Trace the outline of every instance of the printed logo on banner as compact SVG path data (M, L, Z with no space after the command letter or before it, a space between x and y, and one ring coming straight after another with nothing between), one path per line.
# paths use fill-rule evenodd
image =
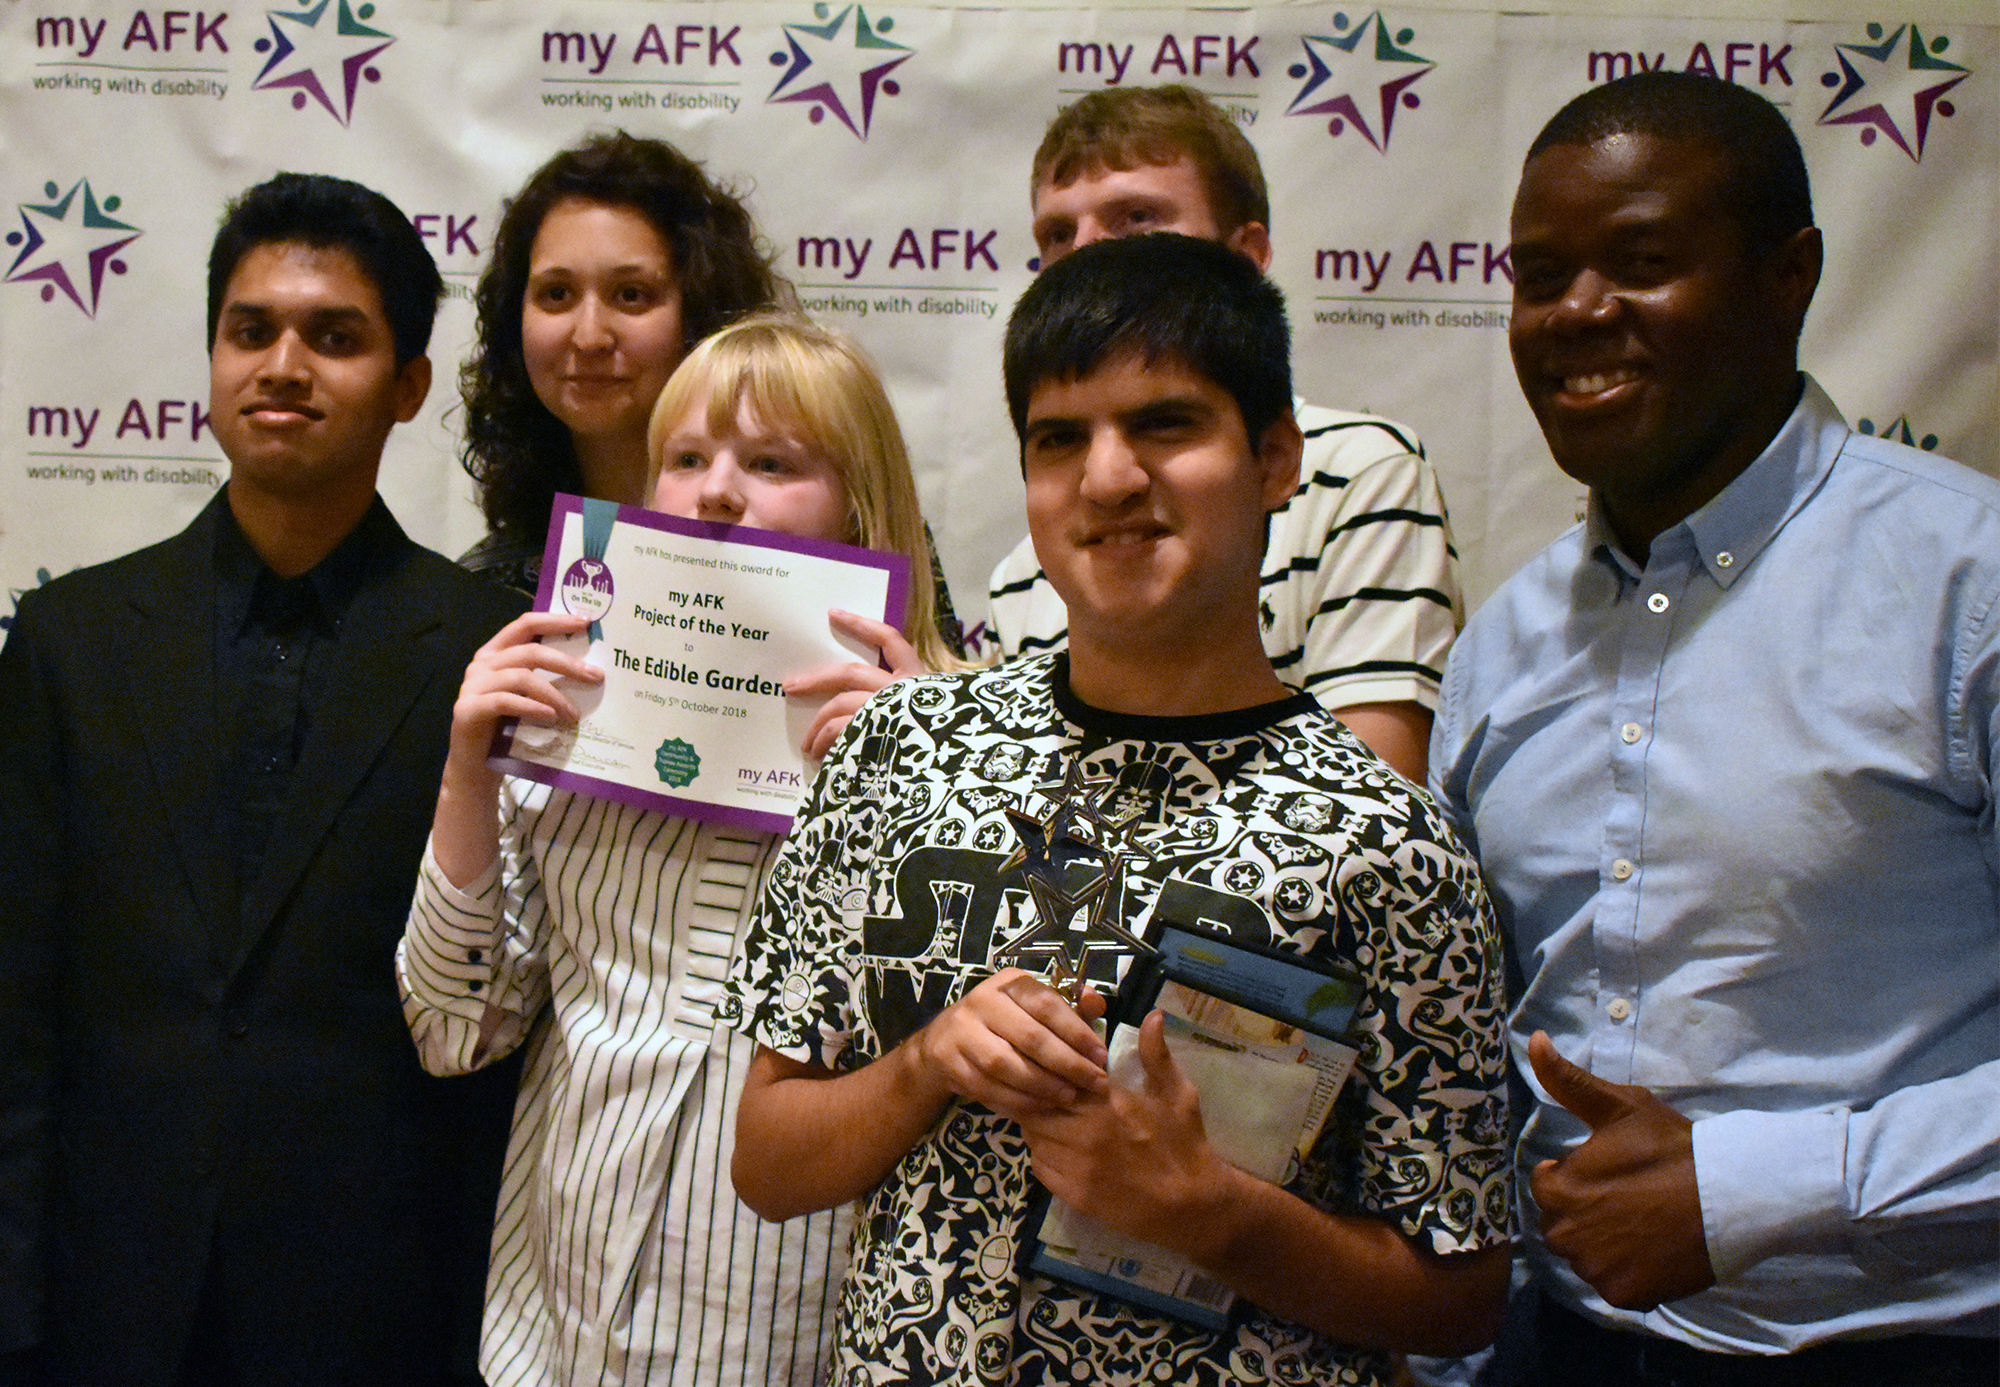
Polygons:
M901 85L888 75L915 55L913 49L884 37L894 24L892 17L883 16L872 22L859 4L847 6L829 19L830 4L818 3L813 12L824 23L784 25L789 50L770 54L771 66L787 68L767 99L767 104L808 103L811 122L820 123L829 111L858 138L867 139L878 96L896 96Z
M63 194L54 180L44 185L45 203L18 203L23 227L6 235L7 246L20 248L7 268L5 283L39 282L43 301L52 301L59 290L89 317L95 318L106 272L123 276L128 267L117 255L141 235L140 229L111 215L120 209L121 198L108 196L100 205L86 177Z
M1328 134L1338 137L1350 126L1378 151L1386 153L1399 109L1417 109L1421 100L1411 88L1434 69L1434 63L1410 50L1416 32L1406 27L1393 33L1380 10L1350 27L1346 13L1334 14L1334 35L1302 35L1307 62L1291 65L1288 75L1305 82L1285 112L1288 116L1329 115Z
M393 36L366 23L377 12L373 3L351 8L348 0L319 0L318 4L296 11L266 10L271 36L255 41L255 51L270 54L251 86L254 90L291 89L293 109L303 110L311 98L344 126L349 125L361 81L379 82L381 73L371 62L396 40Z
M1867 418L1858 419L1856 425L1859 432L1929 452L1936 450L1940 442L1938 435L1930 433L1919 436L1912 428L1906 415L1900 415L1879 429Z
M1885 35L1884 25L1871 22L1866 28L1872 43L1836 44L1835 60L1839 69L1822 74L1821 85L1838 91L1816 122L1822 126L1856 125L1862 145L1872 145L1881 134L1913 160L1921 160L1934 116L1950 118L1956 109L1945 95L1971 75L1969 70L1942 57L1951 40L1943 35L1927 42L1914 22Z

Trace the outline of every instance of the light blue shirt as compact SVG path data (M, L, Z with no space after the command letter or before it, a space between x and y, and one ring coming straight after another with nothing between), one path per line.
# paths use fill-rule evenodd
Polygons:
M1800 405L1768 449L1714 501L1655 539L1643 569L1620 551L1597 510L1520 571L1472 619L1450 658L1431 753L1433 784L1482 862L1516 969L1512 1043L1525 1076L1527 1037L1543 1028L1567 1057L1609 1080L1646 1086L1689 1117L1714 1288L1644 1315L1610 1309L1563 1261L1530 1242L1534 1273L1557 1299L1600 1319L1714 1350L1775 1353L1836 1337L1904 1332L2000 1333L2000 877L1996 877L1995 765L2000 709L2000 483L1925 453L1854 433L1809 378ZM1543 1100L1522 1133L1520 1175L1583 1140L1584 1124Z

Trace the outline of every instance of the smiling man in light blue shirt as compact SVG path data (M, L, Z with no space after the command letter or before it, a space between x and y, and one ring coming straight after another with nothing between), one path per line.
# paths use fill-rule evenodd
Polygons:
M1936 457L1854 433L1797 363L1797 338L1820 273L1821 249L1796 138L1768 102L1727 83L1663 72L1588 91L1553 119L1529 152L1513 213L1514 363L1558 465L1592 491L1587 519L1524 568L1473 619L1451 657L1431 757L1433 783L1482 859L1516 967L1515 1053L1540 1100L1521 1138L1541 1379L1548 1382L1978 1384L2000 1375L2000 850L1995 827L1996 742L2000 742L2000 484Z

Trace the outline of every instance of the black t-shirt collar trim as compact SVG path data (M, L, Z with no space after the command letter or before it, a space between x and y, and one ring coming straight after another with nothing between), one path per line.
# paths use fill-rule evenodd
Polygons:
M1055 656L1050 671L1052 694L1058 710L1067 721L1090 733L1121 740L1175 743L1207 742L1254 735L1301 714L1320 711L1320 706L1311 694L1301 691L1271 702L1222 712L1180 716L1160 716L1122 713L1096 708L1077 697L1071 689L1067 651Z

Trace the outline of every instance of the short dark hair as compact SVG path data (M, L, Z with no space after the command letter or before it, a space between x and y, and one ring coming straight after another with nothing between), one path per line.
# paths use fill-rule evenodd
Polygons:
M259 245L292 243L347 252L376 286L393 337L398 368L426 352L445 285L421 236L400 209L387 197L356 182L324 175L284 172L246 190L228 205L212 246L208 264L207 344L212 349L228 284L242 258Z
M1153 87L1111 88L1090 92L1062 110L1045 131L1031 169L1031 195L1043 186L1061 187L1096 169L1128 170L1143 165L1166 164L1185 157L1197 170L1219 230L1226 236L1247 223L1271 224L1268 190L1258 156L1235 122L1203 93L1180 83Z
M1273 422L1291 408L1290 332L1282 294L1250 260L1220 243L1172 232L1097 241L1061 258L1032 282L1010 315L1003 351L1005 387L1016 434L1024 439L1030 400L1035 388L1050 379L1077 381L1128 350L1139 352L1148 364L1171 359L1215 383L1235 400L1253 449Z
M1570 101L1546 124L1529 149L1523 166L1552 145L1589 145L1617 134L1641 134L1660 139L1698 142L1722 154L1730 169L1724 197L1744 233L1746 248L1756 255L1772 253L1813 222L1809 177L1797 137L1781 111L1759 93L1718 78L1688 72L1658 71L1631 75L1588 90Z
M522 315L534 242L548 211L568 197L638 211L670 246L672 272L681 296L682 352L739 317L777 305L783 290L739 195L709 179L700 165L666 142L620 131L594 135L546 161L507 205L493 239L491 259L476 289L477 340L459 375L466 416L463 464L476 483L489 527L515 537L536 540L545 532L555 492L584 490L568 430L539 400L529 379L522 347Z

